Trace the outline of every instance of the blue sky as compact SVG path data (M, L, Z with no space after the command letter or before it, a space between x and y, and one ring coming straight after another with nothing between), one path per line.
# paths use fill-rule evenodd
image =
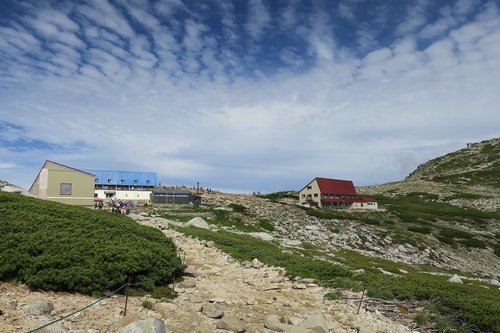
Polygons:
M300 188L316 176L354 180L355 186L401 180L421 163L474 142L500 136L500 5L498 1L474 0L393 0L288 1L252 0L225 1L139 0L33 1L3 0L0 4L0 178L29 188L46 158L76 168L157 172L162 184L192 186L196 184L232 192L273 191Z

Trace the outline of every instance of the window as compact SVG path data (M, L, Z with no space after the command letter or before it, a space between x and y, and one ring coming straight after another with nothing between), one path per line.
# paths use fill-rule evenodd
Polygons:
M307 186L307 189L312 189L312 186Z
M318 193L314 193L314 197L318 197Z
M150 184L150 180L146 180L146 183L149 184Z
M108 178L107 182L110 183L111 183L112 179Z
M304 194L300 195L303 197L301 198L305 198L306 195Z
M71 195L72 185L71 183L61 183L60 186L60 195Z

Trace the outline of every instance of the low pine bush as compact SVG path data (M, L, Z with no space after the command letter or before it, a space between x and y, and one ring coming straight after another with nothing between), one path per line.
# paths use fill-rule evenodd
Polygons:
M174 275L180 275L182 268L181 260L176 254L176 247L172 240L164 236L159 230L139 225L126 216L25 197L18 194L0 192L0 280L15 280L23 282L32 288L47 290L76 291L91 294L96 291L111 290L126 283L130 275L135 286L147 290L169 283Z

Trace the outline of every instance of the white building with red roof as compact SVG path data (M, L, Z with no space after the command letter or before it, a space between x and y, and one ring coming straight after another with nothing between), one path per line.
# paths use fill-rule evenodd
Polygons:
M316 177L299 192L299 200L300 204L305 206L322 208L345 209L377 209L378 207L377 201L373 198L367 197L362 197L358 195L352 181L348 180L342 180Z

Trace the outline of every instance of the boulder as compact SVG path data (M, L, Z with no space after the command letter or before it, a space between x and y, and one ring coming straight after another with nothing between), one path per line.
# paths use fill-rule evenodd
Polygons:
M22 307L22 311L25 313L33 315L40 315L49 314L53 311L53 307L54 308L52 303L44 300L38 299Z
M283 324L276 315L272 315L272 316L267 317L264 323L264 327L272 331L279 332L284 332Z
M185 274L190 275L196 278L201 276L201 275L195 268L191 266L187 266L184 271Z
M199 217L195 217L186 223L186 226L193 226L199 228L208 230L209 229L209 225L203 218Z
M328 325L323 316L319 313L315 314L314 314L308 318L299 325L299 327L305 328L313 332L318 333L328 333Z
M461 283L459 284L463 283L461 279L457 274L453 274L453 276L451 276L448 280L448 282L457 283Z
M242 333L246 331L246 326L244 322L237 317L232 316L228 316L223 318L217 323L217 328L220 329L227 330L231 332Z
M286 239L282 239L281 242L282 245L287 246L299 246L303 243L299 240L294 240Z
M155 318L147 318L149 319L139 320L135 321L124 327L119 330L119 333L167 333L169 332L162 320Z
M202 311L203 314L209 318L215 319L219 319L223 317L225 315L224 314L223 310L211 305L204 305Z
M269 330L276 332L295 333L311 333L316 332L304 327L291 325L283 323L280 320L276 315L272 315L272 316L267 317L263 326Z
M261 262L256 258L255 257L252 261L252 267L255 268L261 268L264 264Z
M498 280L494 279L491 279L487 281L492 285L496 286L500 286L500 282Z
M266 241L271 241L275 238L273 236L267 233L263 232L252 232L247 234L255 238L260 239Z

